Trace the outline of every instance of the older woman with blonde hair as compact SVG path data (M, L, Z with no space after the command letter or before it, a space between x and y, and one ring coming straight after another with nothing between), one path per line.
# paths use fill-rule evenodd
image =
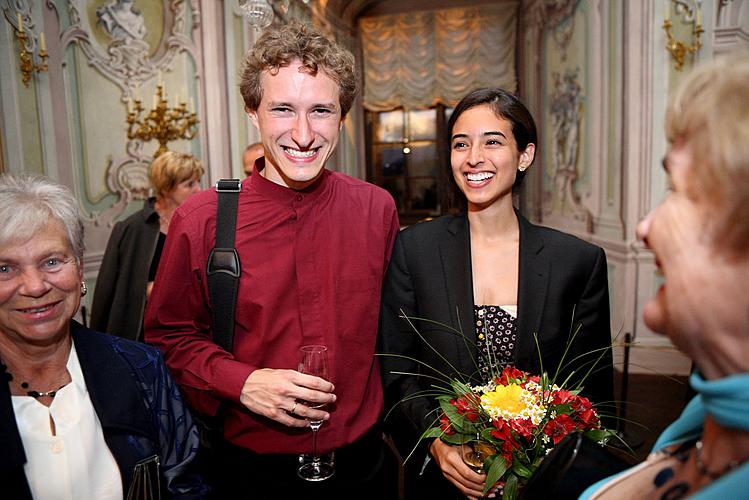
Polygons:
M89 330L73 320L87 287L83 281L83 226L76 201L68 189L43 178L5 176L0 176L0 298L0 486L3 498L24 499L94 498L103 499L141 498L136 492L180 498L201 498L207 491L196 471L197 431L159 352L150 346ZM153 488L144 486L149 478Z
M707 64L689 75L672 99L666 113L666 133L671 146L663 163L672 187L662 203L641 222L637 229L638 237L655 253L656 263L664 276L664 283L644 310L644 322L654 331L667 335L677 347L692 358L697 369L689 381L697 394L678 419L664 431L645 462L617 476L594 485L585 492L583 498L747 498L749 492L749 302L746 286L749 281L749 52L745 51Z
M92 307L91 328L134 340L143 340L143 317L147 298L150 294L172 215L178 206L194 194L200 191L200 180L204 172L202 163L192 155L168 150L152 162L149 178L156 196L146 201L142 210L117 223L112 231L97 279Z

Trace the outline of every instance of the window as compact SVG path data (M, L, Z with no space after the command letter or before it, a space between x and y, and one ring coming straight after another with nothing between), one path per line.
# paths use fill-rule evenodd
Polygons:
M367 142L368 174L370 181L390 192L395 200L402 223L409 224L421 219L442 214L444 210L444 184L448 170L447 144L445 128L448 111L443 105L425 110L397 110L386 112L368 112Z

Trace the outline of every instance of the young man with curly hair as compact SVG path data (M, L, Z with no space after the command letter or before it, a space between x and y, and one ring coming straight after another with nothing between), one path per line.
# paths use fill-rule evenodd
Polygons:
M224 433L226 444L219 454L222 477L214 484L222 498L338 498L346 496L392 498L392 482L386 472L387 455L379 425L384 405L378 364L374 355L381 287L399 225L394 201L384 190L325 168L358 89L352 54L306 25L295 23L266 31L245 58L240 88L250 120L259 129L264 151L253 175L242 184L237 215L236 246L241 266L232 353L223 350L211 341L211 308L205 273L207 257L214 245L217 193L212 189L191 198L174 216L146 321L146 340L160 347L193 409L211 415L225 402ZM310 454L313 442L308 422L322 420L318 441L321 453L335 452L335 475L325 481L307 482L296 477L301 454ZM329 380L299 373L300 347L311 344L327 345L329 360Z

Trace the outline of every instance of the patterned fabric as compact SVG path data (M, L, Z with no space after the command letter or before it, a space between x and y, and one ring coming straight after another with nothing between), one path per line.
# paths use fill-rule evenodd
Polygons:
M208 490L197 471L197 454L199 442L197 431L176 383L169 373L160 352L149 345L91 331L74 322L72 326L73 337L92 400L104 430L105 438L121 469L124 491L128 490L136 463L153 456L159 457L163 493L174 499L204 498ZM100 385L107 387L107 393L102 396ZM91 361L91 356L96 356L96 362ZM118 398L114 404L111 398Z
M513 364L517 335L516 318L499 306L489 305L474 305L474 314L477 336L477 345L479 356L479 371L481 379L486 381L490 378L489 363L499 367L504 367Z

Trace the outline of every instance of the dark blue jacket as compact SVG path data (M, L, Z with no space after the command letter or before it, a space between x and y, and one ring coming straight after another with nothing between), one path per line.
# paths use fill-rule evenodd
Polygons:
M119 467L122 479L123 493L127 495L135 464L154 455L159 456L163 497L184 499L203 498L208 490L198 474L196 457L199 441L198 433L174 381L169 374L160 353L151 346L92 331L73 321L71 325L72 336L91 401L102 426L105 440ZM26 458L14 414L8 385L0 382L0 488L3 498L32 499L23 468Z

